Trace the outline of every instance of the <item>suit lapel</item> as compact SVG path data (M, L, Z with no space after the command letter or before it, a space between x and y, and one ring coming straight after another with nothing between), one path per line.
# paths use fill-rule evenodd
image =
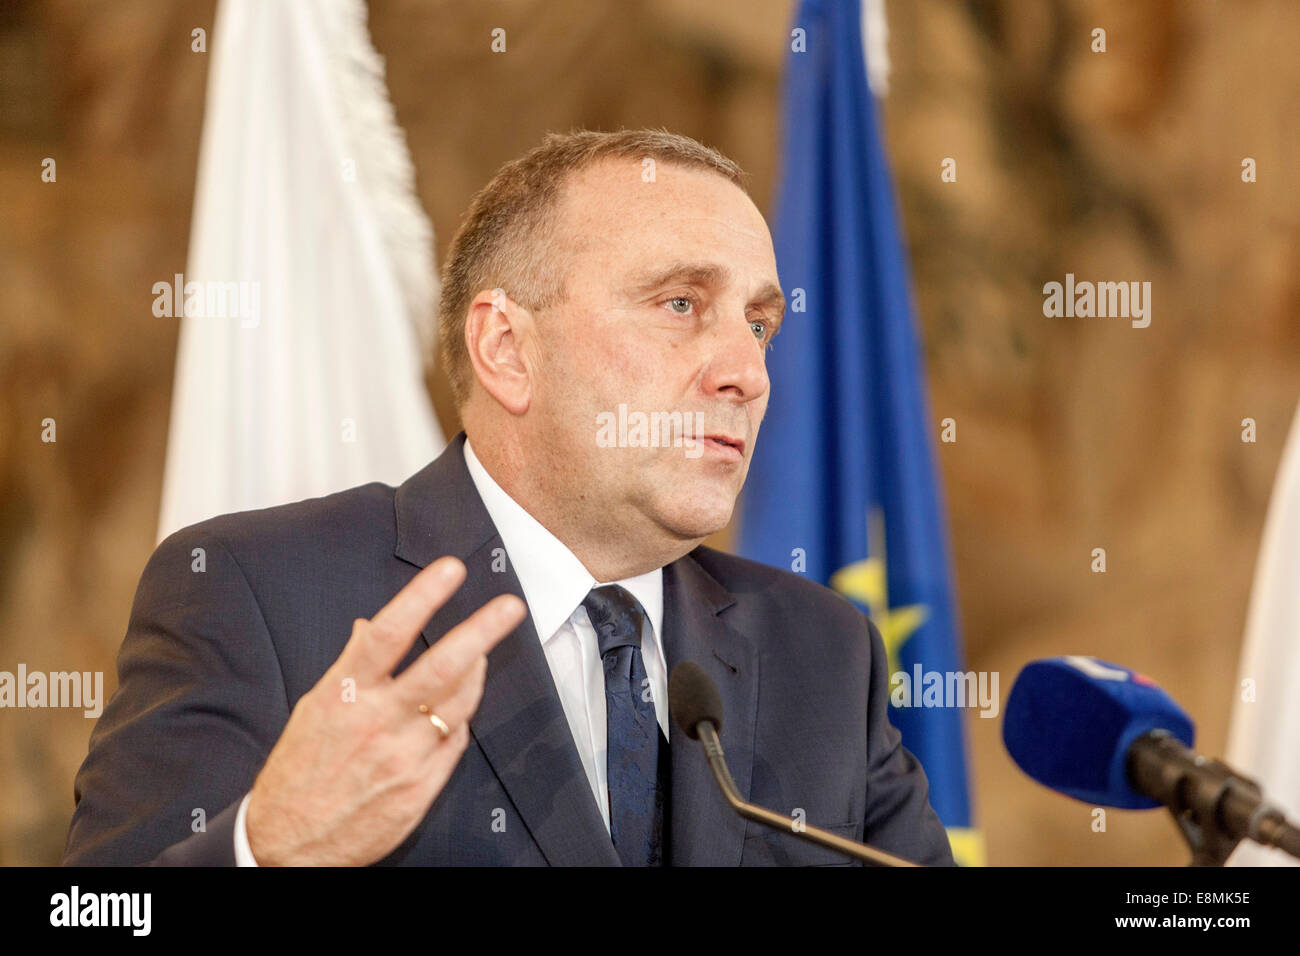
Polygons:
M549 864L555 865L618 865L619 861L590 788L531 617L527 616L522 624L490 653L483 700L470 723L471 733ZM464 561L468 574L464 584L423 630L425 642L430 645L494 596L510 592L524 599L518 579L509 563L492 568L502 542L474 486L463 460L464 433L457 435L439 458L398 488L395 501L398 535L395 555L420 568L446 553Z
M721 739L731 773L742 796L748 797L751 784L758 687L758 657L750 640L718 616L735 602L731 595L689 555L664 568L664 644L669 674L681 661L694 661L715 681L723 704ZM699 745L673 724L670 745L671 775L670 831L671 862L675 866L735 866L740 863L746 823L725 802Z

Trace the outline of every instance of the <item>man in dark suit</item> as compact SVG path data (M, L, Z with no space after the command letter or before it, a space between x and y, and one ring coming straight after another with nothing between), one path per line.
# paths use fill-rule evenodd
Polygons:
M478 864L701 865L842 864L841 856L737 818L718 792L699 746L669 723L666 676L682 661L696 662L716 681L724 708L721 738L739 789L750 800L920 863L952 864L945 832L929 804L925 775L888 720L888 671L881 635L853 605L813 582L701 546L730 519L768 399L764 354L785 312L769 235L732 162L691 140L654 130L560 135L503 168L476 198L443 267L442 352L465 428L438 459L397 488L376 484L297 504L215 518L179 532L161 544L144 571L119 662L119 687L96 728L80 775L65 861L74 864Z

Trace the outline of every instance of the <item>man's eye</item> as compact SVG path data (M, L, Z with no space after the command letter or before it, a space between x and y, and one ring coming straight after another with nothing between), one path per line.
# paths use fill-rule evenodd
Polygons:
M756 337L761 341L765 339L767 332L767 323L763 320L751 320L750 325Z
M679 314L686 315L694 304L693 300L689 297L685 296L679 296L669 299L668 303L671 309ZM680 309L676 308L677 303L683 304L684 308Z

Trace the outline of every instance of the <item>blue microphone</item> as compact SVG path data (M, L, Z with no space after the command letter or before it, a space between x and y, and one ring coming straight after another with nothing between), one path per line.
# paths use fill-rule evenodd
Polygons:
M1002 735L1009 754L1027 775L1050 788L1089 804L1128 809L1170 808L1199 860L1221 860L1245 837L1300 857L1300 831L1263 798L1258 785L1220 762L1196 755L1191 749L1195 734L1193 721L1171 697L1151 679L1128 668L1092 657L1066 656L1031 662L1016 679L1006 704Z
M1195 738L1193 721L1165 691L1148 678L1129 669L1089 657L1068 656L1032 662L1024 668L1014 684L1005 708L1003 736L1007 750L1025 773L1042 784L1087 803L1129 809L1150 809L1160 805L1158 801L1133 789L1126 770L1129 749L1138 738L1152 730L1163 729L1190 748Z

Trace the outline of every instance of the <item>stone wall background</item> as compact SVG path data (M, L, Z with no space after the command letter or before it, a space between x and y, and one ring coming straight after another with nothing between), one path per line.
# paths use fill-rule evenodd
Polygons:
M958 420L958 443L940 446L970 668L999 671L1003 697L1024 661L1055 653L1088 653L1125 662L1158 678L1197 717L1204 751L1223 750L1256 549L1283 440L1300 392L1300 193L1295 189L1300 108L1300 7L1289 0L890 1L892 84L883 110L909 239L936 417ZM213 0L15 0L0 8L0 651L0 669L104 670L108 692L136 581L154 543L177 327L150 314L152 282L183 270L208 60L190 50L190 29L212 26ZM373 0L370 21L443 255L470 195L503 163L557 128L662 125L717 145L750 171L755 199L768 211L777 168L780 74L792 6L789 0L483 0ZM1106 834L1091 833L1090 808L1037 788L1015 769L1000 745L1000 721L971 718L977 805L993 864L1184 863L1185 856L1167 815L1112 812ZM59 857L92 722L75 711L0 711L0 864L49 864ZM1115 320L1043 318L1041 284L1064 276L1153 282L1153 322L1141 331ZM441 374L429 385L448 433L455 427ZM509 53L489 54L488 30L507 27ZM1107 548L1109 572L1089 572L1091 548ZM1107 29L1108 53L1089 53L1090 30ZM57 158L58 183L40 183L43 157ZM942 158L957 159L958 182L940 183ZM1259 182L1242 184L1240 161L1256 158ZM40 421L57 419L58 443L40 442ZM1239 440L1244 417L1259 423L1255 445Z

